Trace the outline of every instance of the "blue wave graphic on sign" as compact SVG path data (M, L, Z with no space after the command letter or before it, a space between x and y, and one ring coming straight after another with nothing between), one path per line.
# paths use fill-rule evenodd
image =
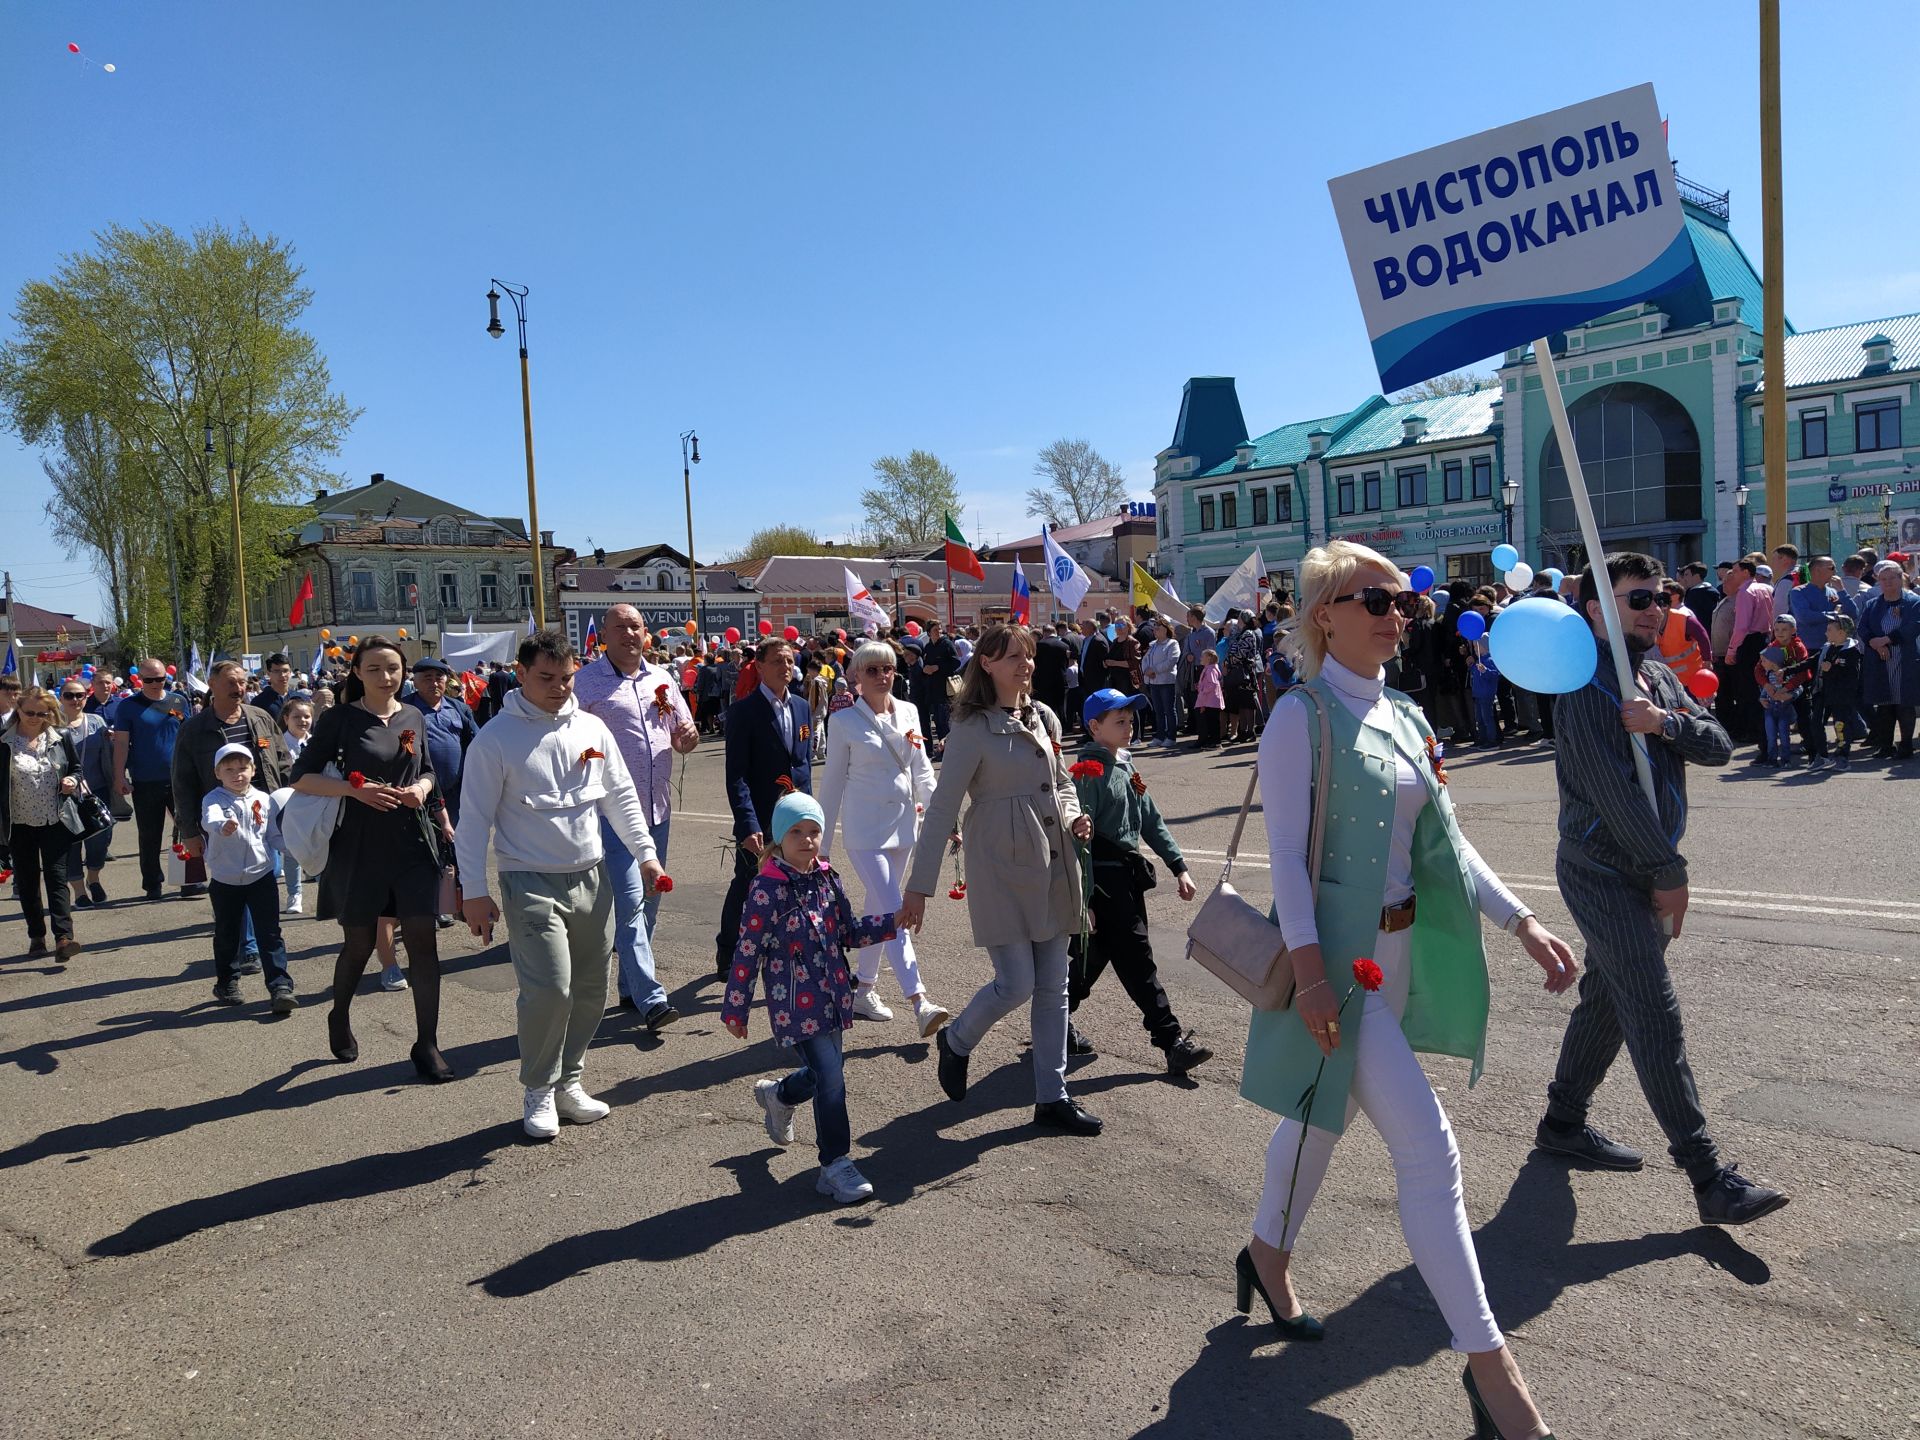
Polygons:
M1526 341L1546 336L1675 288L1697 269L1697 258L1684 228L1664 252L1640 271L1613 284L1585 292L1472 307L1423 318L1389 332L1372 346L1384 389L1390 392L1472 363Z

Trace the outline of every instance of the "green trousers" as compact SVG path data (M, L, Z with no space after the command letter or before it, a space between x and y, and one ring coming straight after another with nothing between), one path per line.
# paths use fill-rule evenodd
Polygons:
M529 1089L574 1083L581 1079L585 1055L606 1007L613 921L613 894L598 867L570 873L500 872L501 903L512 962L518 979L517 1021L522 1085Z

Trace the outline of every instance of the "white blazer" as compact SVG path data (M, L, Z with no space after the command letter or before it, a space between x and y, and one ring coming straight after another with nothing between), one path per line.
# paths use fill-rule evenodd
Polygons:
M935 777L916 707L895 697L891 716L877 716L862 697L853 704L830 715L824 776L815 793L824 813L822 851L831 854L840 811L845 808L845 845L849 848L869 852L913 845L918 836L920 813L935 791Z

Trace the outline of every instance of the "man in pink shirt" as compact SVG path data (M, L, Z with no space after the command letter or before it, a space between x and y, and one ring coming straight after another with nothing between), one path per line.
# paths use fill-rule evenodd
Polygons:
M1720 707L1723 722L1735 742L1756 740L1760 727L1759 695L1754 673L1760 653L1770 636L1774 614L1772 571L1754 554L1738 559L1728 577L1733 591L1734 621L1723 660L1729 670L1729 703Z
M599 632L606 652L576 672L573 693L581 708L606 723L633 778L661 864L666 862L670 823L673 755L695 750L700 738L675 676L645 659L647 632L643 618L633 606L619 603L604 613ZM656 974L651 942L659 901L658 892L645 889L638 864L609 824L602 819L604 862L615 899L615 942L619 957L618 980L622 1006L638 1010L654 1034L679 1018Z

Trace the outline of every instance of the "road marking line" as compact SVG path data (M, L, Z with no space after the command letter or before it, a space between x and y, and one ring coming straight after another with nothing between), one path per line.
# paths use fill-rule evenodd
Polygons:
M1801 896L1777 891L1757 892L1690 886L1690 896L1696 900L1706 897L1728 897L1732 899L1762 901L1794 900L1803 902L1801 906L1779 907L1775 908L1803 909L1808 906L1823 907L1838 904L1872 908L1915 912L1915 917L1920 919L1920 903L1873 898ZM1522 874L1501 877L1509 883L1525 882L1558 886L1554 877Z

